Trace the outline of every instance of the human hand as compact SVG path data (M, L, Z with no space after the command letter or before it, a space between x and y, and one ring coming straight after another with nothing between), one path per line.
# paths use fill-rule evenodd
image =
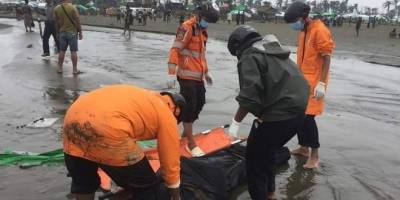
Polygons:
M176 78L176 76L174 75L168 75L167 81L166 84L168 89L171 89L176 88L176 81L177 83Z
M324 97L326 92L326 84L323 82L319 82L315 88L314 91L314 98L316 98L318 100Z
M82 32L80 32L79 35L79 40L82 40L83 38Z
M177 188L168 188L168 191L170 195L170 199L173 200L180 200L180 192L179 187Z
M205 74L205 78L207 85L212 86L213 85L213 81L211 76L207 73Z
M229 127L228 131L229 135L235 138L238 138L239 134L238 136L238 132L240 127L240 122L238 122L234 119L232 119L232 121Z

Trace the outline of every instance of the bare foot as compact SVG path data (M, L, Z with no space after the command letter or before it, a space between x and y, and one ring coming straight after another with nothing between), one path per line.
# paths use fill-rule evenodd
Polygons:
M289 152L293 155L297 155L300 156L309 157L310 152L308 147L304 147L302 146L297 149L291 150L291 152Z
M74 71L73 74L73 75L77 75L82 73L82 71L76 70L78 71Z
M307 162L302 166L306 169L314 169L319 167L319 162L320 162L318 157L314 157L310 156L307 160Z

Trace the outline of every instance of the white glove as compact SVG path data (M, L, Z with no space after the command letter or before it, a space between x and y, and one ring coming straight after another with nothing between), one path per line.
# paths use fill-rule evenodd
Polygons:
M324 97L326 92L326 84L323 82L319 82L315 88L314 91L314 97L318 100Z
M229 127L228 131L229 135L235 138L238 138L239 135L238 134L239 129L240 125L240 122L235 121L235 119L232 119L232 122L230 126Z
M168 75L167 81L166 84L168 89L172 89L176 88L176 84L177 80L176 79L176 75Z
M205 79L208 86L212 86L213 85L213 81L211 76L207 73L205 75Z

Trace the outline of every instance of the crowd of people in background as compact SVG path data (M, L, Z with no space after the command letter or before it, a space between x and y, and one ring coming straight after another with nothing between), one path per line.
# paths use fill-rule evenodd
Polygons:
M173 18L180 26L186 19L190 18L190 14L181 10L175 10L168 7L161 7L145 8L131 7L127 5L124 9L115 9L115 13L112 13L111 17L116 17L117 24L123 24L124 30L124 36L128 30L129 35L131 35L131 27L135 25L145 26L149 20L156 22L158 17L163 23L171 23ZM53 36L55 43L55 48L54 52L57 53L60 51L59 35L57 33L54 20L52 15L53 9L56 5L53 5L53 0L48 0L46 10L38 15L38 10L29 5L29 0L25 0L24 5L16 5L13 9L15 10L16 18L19 20L23 20L26 33L33 32L32 27L35 27L35 20L43 21L45 25L43 35L41 29L40 31L43 41L43 57L50 56L49 43L50 36ZM365 31L367 29L373 29L384 22L374 16L367 19L359 17L344 17L339 15L335 17L314 16L314 18L318 18L328 27L343 27L346 23L350 27L354 23L355 37L359 37L361 31ZM233 12L226 9L220 16L221 21L230 25L234 19L237 25L244 25L247 17L244 10ZM400 34L395 27L388 34L388 38L393 39L400 38ZM275 15L275 18L269 20L275 20L275 24L281 19ZM79 73L75 65L74 70L76 75ZM57 71L62 72L62 63ZM104 11L103 15L109 15L109 12ZM78 14L79 9L75 8ZM263 18L262 22L265 22Z
M42 57L45 58L50 56L49 38L53 35L55 49L53 53L58 55L58 73L63 73L63 65L66 51L69 47L71 54L71 59L73 67L73 74L76 75L81 73L77 67L77 62L78 40L82 40L82 31L80 23L80 16L77 8L73 5L71 0L62 0L58 5L54 5L53 0L46 0L46 5L43 13L35 13L35 18L33 9L29 5L29 0L25 0L25 4L20 8L16 8L16 13L17 19L23 19L26 32L33 32L32 28L34 25L34 18L38 21L43 47L43 52ZM41 23L44 22L44 32L42 33Z
M32 14L32 10L28 4L28 0L25 0L25 4L22 7L22 14L24 21L24 25L27 33L29 28L29 32L33 32L32 30L32 26L34 26Z
M241 25L245 24L245 13L243 10L242 12L238 12L236 15L236 25L243 24Z

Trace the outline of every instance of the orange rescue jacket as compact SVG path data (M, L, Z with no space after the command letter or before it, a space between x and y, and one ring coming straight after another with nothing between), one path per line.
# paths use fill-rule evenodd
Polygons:
M192 16L189 20L185 21L178 29L176 34L176 38L169 53L168 70L168 74L172 75L176 74L179 78L183 79L187 79L201 81L203 80L205 75L208 71L207 64L205 56L206 44L208 36L207 35L207 31L198 27L198 20L196 16Z
M323 57L321 56L327 55L331 55L335 46L334 42L329 29L319 20L312 20L307 26L306 30L299 33L298 38L297 63L304 75L310 86L310 92L308 104L306 114L315 115L319 115L322 113L324 105L324 98L317 100L313 97L314 89L320 80L322 73ZM326 85L327 87L328 83L329 76L327 76Z
M180 181L180 146L177 122L169 107L162 99L161 95L158 93L132 86L126 85L115 85L98 89L81 96L74 102L68 110L65 117L63 127L63 138L64 152L71 155L83 158L106 165L115 166L127 166L132 165L144 158L144 153L141 148L137 145L136 141L153 139L156 138L161 167L161 173L167 185L171 187L179 185Z

